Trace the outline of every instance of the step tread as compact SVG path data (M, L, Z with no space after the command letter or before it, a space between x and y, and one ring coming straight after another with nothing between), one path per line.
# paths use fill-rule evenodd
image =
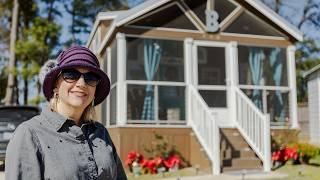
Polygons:
M225 171L234 171L246 169L254 170L255 169L260 169L262 166L262 161L257 157L255 152L254 152L238 130L234 128L224 128L220 130L221 136L221 154L222 170Z

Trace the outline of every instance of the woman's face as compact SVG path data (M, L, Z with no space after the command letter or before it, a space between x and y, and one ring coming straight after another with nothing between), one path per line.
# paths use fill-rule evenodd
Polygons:
M62 75L60 75L57 82L57 91L59 98L60 103L62 103L68 106L71 106L78 109L82 109L86 108L89 104L91 104L94 98L95 90L96 90L96 86L91 86L86 83L82 74L78 80L76 80L73 82L67 81L63 79ZM81 73L86 73L90 71L84 68L73 68L76 70L80 72Z

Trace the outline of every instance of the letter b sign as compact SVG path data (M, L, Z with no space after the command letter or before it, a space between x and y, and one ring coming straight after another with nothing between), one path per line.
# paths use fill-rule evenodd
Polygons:
M219 16L217 12L213 10L206 10L206 21L207 31L210 32L217 32L219 29L219 25L218 20Z

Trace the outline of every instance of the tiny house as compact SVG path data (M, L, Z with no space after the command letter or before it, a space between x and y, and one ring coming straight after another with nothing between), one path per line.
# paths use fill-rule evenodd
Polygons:
M102 12L98 14L87 43L88 47L98 56L102 66L111 79L111 92L109 97L98 109L99 118L108 128L123 161L130 150L143 150L143 145L152 143L153 131L164 135L192 165L199 164L200 168L207 169L216 174L230 170L249 169L258 169L269 171L271 166L270 133L272 129L298 129L295 72L295 42L303 40L303 34L259 1L253 0L149 0L133 8L125 11Z

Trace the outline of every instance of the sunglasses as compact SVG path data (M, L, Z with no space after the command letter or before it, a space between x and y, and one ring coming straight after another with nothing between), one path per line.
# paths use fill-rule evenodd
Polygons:
M62 78L67 82L69 83L73 83L79 80L82 75L84 79L84 80L86 84L93 87L97 86L100 81L100 77L96 74L92 72L82 73L74 69L65 69L61 71Z

